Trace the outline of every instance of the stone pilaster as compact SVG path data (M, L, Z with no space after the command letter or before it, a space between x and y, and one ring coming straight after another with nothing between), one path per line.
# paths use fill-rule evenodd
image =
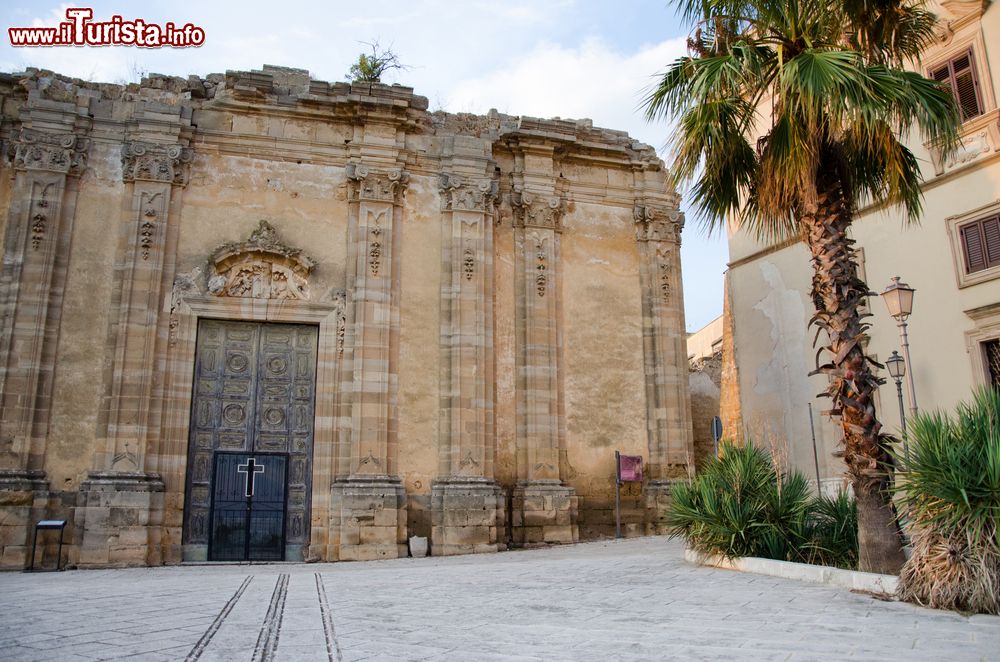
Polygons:
M6 233L0 285L0 311L3 317L0 332L0 567L23 567L29 562L34 520L44 517L49 489L44 468L55 366L55 358L79 179L87 165L89 121L77 116L75 106L67 103L24 110L22 127L9 146L14 172L14 184Z
M185 184L192 151L181 144L161 144L136 140L124 143L121 150L124 204L118 255L115 266L115 286L110 309L118 312L109 334L110 369L98 425L100 443L89 478L82 482L76 519L83 532L79 556L81 565L140 565L160 563L159 527L162 516L163 482L145 457L160 422L153 411L157 401L158 357L167 341L168 324L160 309L173 275L172 253L167 250L169 235L177 220L181 191Z
M493 207L497 191L497 182L484 176L449 173L441 177L442 226L441 348L442 352L438 479L432 484L432 551L434 556L497 551L504 528L502 494L494 480L493 387L492 296L493 264Z
M406 495L397 468L396 392L399 321L398 295L400 286L397 245L403 213L402 204L408 175L398 167L376 172L363 163L353 162L347 166L349 214L348 278L351 284L346 325L349 330L349 349L345 349L343 377L346 394L340 410L349 418L349 426L341 426L347 437L338 440L344 452L339 461L341 475L333 482L331 497L331 534L328 548L329 560L360 560L406 556Z
M512 495L512 528L514 542L526 545L575 542L578 538L576 518L578 505L574 490L562 482L562 470L565 447L564 405L562 401L560 318L561 314L560 251L559 240L565 204L561 196L552 192L535 192L515 189L512 195L516 255L515 278L517 340L517 382L518 392L517 455L518 481Z
M664 521L670 505L671 482L688 477L693 468L694 458L687 371L686 336L684 321L680 264L680 233L683 226L683 215L678 209L679 199L674 194L656 203L640 200L633 209L640 256L640 275L642 287L644 367L646 383L648 459L648 481L644 489L648 519L647 533L665 533Z

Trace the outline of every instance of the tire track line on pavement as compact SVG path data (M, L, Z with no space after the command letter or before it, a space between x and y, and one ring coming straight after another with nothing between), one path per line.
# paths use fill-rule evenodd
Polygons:
M320 573L314 573L324 630L328 655L330 662L343 662L342 653L338 643L325 589Z
M194 662L198 660L214 636L230 613L253 579L253 574L245 578L240 586L219 613L202 636L194 646L185 659L185 662Z
M260 631L252 658L252 662L267 662L273 658L278 642L290 576L288 573L282 573L278 577L268 610Z

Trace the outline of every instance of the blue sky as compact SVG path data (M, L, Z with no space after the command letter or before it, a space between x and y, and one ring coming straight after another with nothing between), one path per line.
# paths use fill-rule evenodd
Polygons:
M368 0L364 2L174 2L111 2L60 4L51 2L7 3L0 11L4 27L55 24L70 6L92 6L97 20L116 14L158 23L192 23L206 30L206 45L196 49L82 48L12 49L6 38L0 40L0 71L16 71L28 66L43 67L84 79L115 82L137 79L144 72L185 75L260 68L264 63L308 69L317 80L342 80L358 53L373 39L392 48L411 69L387 80L409 85L430 100L431 109L483 113L492 108L515 115L593 119L595 125L622 130L661 149L669 129L664 123L648 124L636 110L643 90L669 62L683 52L687 31L664 0L504 0ZM706 237L691 215L681 244L688 330L696 330L722 312L722 277L728 253L724 236Z

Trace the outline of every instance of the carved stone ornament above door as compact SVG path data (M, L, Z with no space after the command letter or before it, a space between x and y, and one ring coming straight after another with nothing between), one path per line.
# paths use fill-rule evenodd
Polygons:
M216 249L209 258L208 291L216 296L267 299L286 299L305 300L309 298L308 277L317 264L299 249L292 248L281 242L274 227L262 219L247 240L239 243L227 243Z

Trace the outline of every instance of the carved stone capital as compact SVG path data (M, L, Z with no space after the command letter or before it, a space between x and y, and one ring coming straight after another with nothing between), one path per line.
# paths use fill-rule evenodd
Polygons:
M245 242L224 244L214 251L209 260L211 270L208 276L208 291L216 296L267 299L309 299L308 278L316 263L299 249L289 247L281 242L274 228L265 219L261 221Z
M486 212L496 202L498 190L498 181L487 178L472 180L456 174L442 174L440 180L442 211L467 211Z
M954 21L961 21L964 19L977 18L983 15L983 14L991 3L991 0L942 0L940 3L943 9L952 17Z
M161 145L133 141L123 144L121 151L123 181L128 182L143 180L168 183L174 185L185 186L188 180L188 166L193 158L193 150L179 145Z
M389 202L396 205L401 204L403 194L408 183L409 175L401 169L391 169L385 172L374 172L365 164L358 161L347 164L346 173L349 184L349 201L354 202L366 201L383 202Z
M636 231L636 240L641 241L666 241L680 243L680 234L684 224L684 215L676 207L654 206L639 202L634 207L633 214Z
M9 151L15 168L27 170L40 170L56 172L76 176L82 175L87 166L87 150L89 146L89 140L74 133L46 133L30 129L22 129L10 146Z
M515 190L511 195L511 202L514 214L514 226L519 227L530 227L550 229L561 232L561 219L565 210L565 204L561 196L545 196L523 191Z
M940 18L934 28L934 32L940 44L945 46L949 45L954 37L955 32L951 22Z

